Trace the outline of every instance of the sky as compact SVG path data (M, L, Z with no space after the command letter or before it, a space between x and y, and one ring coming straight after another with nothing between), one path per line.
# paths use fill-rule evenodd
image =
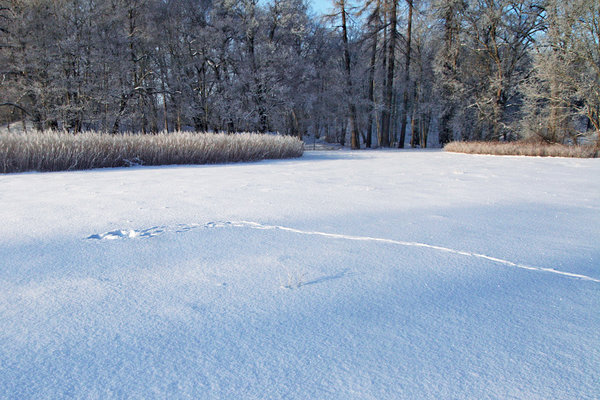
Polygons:
M321 14L325 13L332 8L332 1L330 0L309 0L309 2L314 11Z
M320 14L325 14L329 13L333 5L333 0L307 0L307 2L309 6L315 13ZM264 4L268 4L270 0L260 0L258 1L264 5Z

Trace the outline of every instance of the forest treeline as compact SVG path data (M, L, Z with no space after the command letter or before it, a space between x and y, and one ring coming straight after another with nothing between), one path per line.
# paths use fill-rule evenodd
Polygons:
M0 122L32 121L38 129L90 130L149 133L175 130L277 132L301 137L308 134L339 142L350 141L352 147L429 145L457 140L510 140L524 138L569 144L596 137L600 127L600 7L598 0L397 0L333 1L331 16L314 15L304 0L34 0L0 0Z

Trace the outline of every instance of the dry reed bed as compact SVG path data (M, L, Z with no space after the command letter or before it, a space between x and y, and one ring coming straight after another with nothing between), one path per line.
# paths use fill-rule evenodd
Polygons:
M591 158L598 157L598 147L591 145L570 145L539 143L523 142L451 142L444 146L444 151L471 154L502 155L531 156L552 157Z
M113 135L94 132L86 132L75 135L63 132L39 131L26 133L0 133L0 172L47 171L78 170L96 168L139 165L199 164L237 162L298 157L303 154L303 143L297 138L286 136L243 133L239 134L185 133L162 133L154 135L124 134Z

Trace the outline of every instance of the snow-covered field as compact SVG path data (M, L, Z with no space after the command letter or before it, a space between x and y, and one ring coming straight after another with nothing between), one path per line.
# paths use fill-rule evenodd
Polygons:
M476 156L427 151L307 152L302 159L230 165L150 167L60 173L0 175L0 398L17 399L71 398L408 399L600 399L600 160Z

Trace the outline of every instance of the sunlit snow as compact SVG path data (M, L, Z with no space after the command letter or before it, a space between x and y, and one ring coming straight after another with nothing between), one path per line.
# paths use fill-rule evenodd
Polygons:
M225 165L145 167L57 173L0 175L0 382L0 399L72 398L409 399L594 399L600 396L600 160L478 156L429 151L307 152L301 159Z

